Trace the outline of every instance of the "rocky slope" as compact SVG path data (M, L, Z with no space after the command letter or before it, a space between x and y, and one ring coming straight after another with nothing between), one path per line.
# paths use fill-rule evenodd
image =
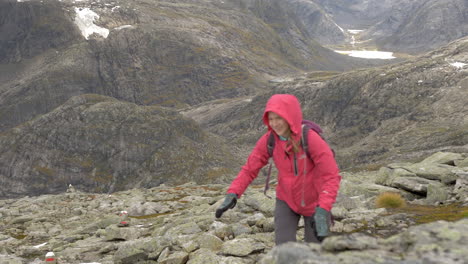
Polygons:
M344 70L374 64L365 61L340 55L322 47L312 38L326 31L334 31L329 40L340 38L336 26L321 18L320 12L313 20L308 13L319 12L314 9L302 8L298 2L285 11L283 1L186 1L90 1L52 0L44 1L32 0L28 1L1 1L0 6L0 70L0 130L5 130L49 111L60 105L72 96L87 93L95 93L143 105L185 106L220 98L232 98L253 93L262 88L265 81L279 75L312 69L329 70ZM269 17L270 12L282 18ZM310 27L306 23L317 23L317 26ZM305 12L301 17L297 10Z
M403 8L411 1L405 0L379 0L381 1L373 0L312 0L322 7L333 19L338 24L347 29L359 29L368 28L382 21L392 10Z
M367 46L376 47L381 50L388 50L402 53L421 54L440 47L468 35L468 19L465 14L468 7L467 1L461 0L450 0L446 1L432 0L428 1L424 0L350 0L313 0L319 5L343 28L365 30L356 37Z
M466 149L468 142L468 110L467 106L468 90L468 69L466 64L468 57L468 38L463 38L435 51L400 64L371 69L357 71L331 76L321 72L315 72L286 79L281 82L272 84L270 92L253 97L227 103L217 102L186 110L184 114L198 120L203 127L215 133L227 137L236 144L246 143L249 149L264 131L261 116L266 100L274 93L291 93L296 95L302 103L305 118L313 120L324 127L326 137L335 149L339 163L344 170L364 164L415 159L441 149Z
M408 1L408 3L393 9L388 13L386 18L371 28L366 32L365 36L372 39L380 49L420 54L432 50L457 39L468 35L468 18L465 11L468 10L468 3L463 0L458 0L442 1L432 0L430 1Z
M334 233L321 244L290 243L275 247L274 240L273 200L263 195L261 186L251 186L241 198L235 208L227 212L219 219L214 218L214 212L223 200L226 185L213 184L201 185L190 183L179 186L162 185L149 189L135 189L110 194L88 193L77 191L71 186L66 193L16 199L0 200L0 257L4 263L18 264L29 263L42 264L47 252L53 252L60 263L118 263L172 263L177 264L214 263L309 263L311 259L324 263L345 263L350 264L373 263L377 260L383 263L446 263L463 264L468 257L465 247L468 240L466 229L468 222L468 153L437 153L418 163L394 164L379 171L354 174L344 174L337 202L332 211L335 217ZM407 198L408 207L397 209L376 208L374 202L377 195L385 192L396 192ZM130 226L118 227L120 220L118 213L125 209L130 217ZM440 169L430 177L425 173L435 167ZM303 239L303 223L298 230L298 240ZM446 204L442 206L427 206L435 204ZM381 185L384 178L387 186ZM426 188L422 193L421 185Z
M233 174L233 167L237 171L239 163L230 152L234 149L226 149L222 140L204 131L192 120L186 119L174 111L155 106L140 106L119 101L113 98L90 94L73 97L63 105L47 114L0 134L0 198L63 192L63 187L71 183L81 190L92 192L108 192L138 187L152 187L164 183L183 183L189 181L204 183L222 182L224 178Z

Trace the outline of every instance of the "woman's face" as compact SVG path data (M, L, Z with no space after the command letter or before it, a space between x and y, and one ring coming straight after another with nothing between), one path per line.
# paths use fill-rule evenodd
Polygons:
M290 134L290 130L289 125L286 121L285 119L273 112L268 112L268 118L270 127L275 131L277 135L287 138L288 138Z

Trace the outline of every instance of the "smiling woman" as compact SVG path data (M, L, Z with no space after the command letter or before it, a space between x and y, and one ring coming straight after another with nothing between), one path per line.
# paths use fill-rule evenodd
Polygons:
M250 183L257 177L260 170L272 157L278 172L278 183L276 189L276 203L274 215L275 229L275 241L277 245L291 241L296 241L296 234L300 218L304 217L304 241L309 242L319 242L329 235L329 227L331 223L329 212L336 198L341 178L332 150L319 134L311 129L303 131L303 118L300 103L295 96L288 94L276 94L269 99L264 110L263 121L268 128L268 132L263 135L258 141L247 161L229 187L224 201L216 211L215 217L219 218L226 211L235 207L237 200L243 194ZM270 137L274 137L276 142L273 147L267 146L267 141ZM310 142L310 144L301 144L301 142Z
M277 135L282 136L280 137L288 138L291 133L290 128L286 120L277 114L273 112L268 112L268 119L270 127L275 131Z

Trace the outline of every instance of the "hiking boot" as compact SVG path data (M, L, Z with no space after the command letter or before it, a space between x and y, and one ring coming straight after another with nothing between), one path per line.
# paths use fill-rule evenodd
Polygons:
M48 264L57 264L57 260L54 253L52 252L48 252L45 256L45 263Z
M129 226L129 221L130 221L128 216L128 212L126 211L120 211L119 215L120 219L118 224L117 226L121 227L125 227Z

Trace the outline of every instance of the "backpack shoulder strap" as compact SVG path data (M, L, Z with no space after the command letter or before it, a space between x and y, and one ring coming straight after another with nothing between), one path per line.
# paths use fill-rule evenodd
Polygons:
M310 128L310 127L304 124L302 124L302 136L301 141L302 147L306 154L309 159L311 159L311 158L308 146L308 132Z
M273 153L275 146L275 137L273 132L271 131L268 138L267 143L267 148L269 156L270 157L274 156L273 155Z
M273 132L271 131L268 137L267 142L267 148L270 159L273 155L273 153L275 146L275 137ZM267 193L267 192L269 188L269 184L271 173L272 167L272 163L273 162L269 161L269 166L268 171L266 177L265 185L264 190L264 195L271 199L271 198Z
M312 160L309 150L308 135L308 131L311 130L318 134L326 143L326 139L323 137L322 133L322 129L318 125L311 121L305 120L304 120L302 124L302 135L301 142L302 146L305 151L308 158ZM332 152L334 157L335 157L335 153L334 149L330 148Z

